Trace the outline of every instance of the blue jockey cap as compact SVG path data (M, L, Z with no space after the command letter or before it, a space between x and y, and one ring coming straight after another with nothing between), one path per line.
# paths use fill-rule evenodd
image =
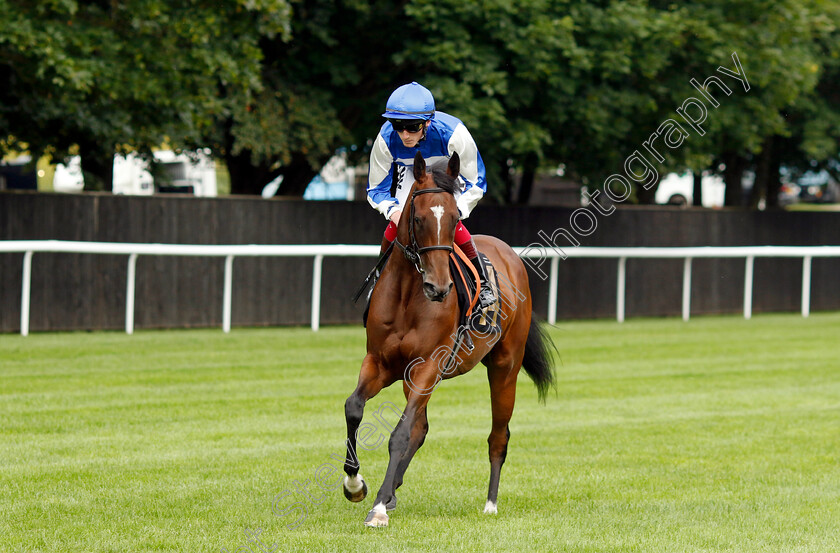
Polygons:
M401 86L394 91L389 98L386 105L386 112L381 115L389 119L408 119L429 120L434 118L435 108L434 98L429 90L416 82L412 82Z

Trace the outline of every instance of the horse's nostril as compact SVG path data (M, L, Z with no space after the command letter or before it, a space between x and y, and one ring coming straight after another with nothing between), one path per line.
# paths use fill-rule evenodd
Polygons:
M438 302L443 301L444 299L449 293L451 289L451 285L447 288L440 288L431 283L424 283L423 285L424 293L430 300Z

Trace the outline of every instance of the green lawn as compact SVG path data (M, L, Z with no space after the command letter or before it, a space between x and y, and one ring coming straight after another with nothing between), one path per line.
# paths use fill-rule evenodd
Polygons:
M471 551L681 552L685 551L840 552L840 313L819 314L804 319L796 315L694 318L688 323L673 319L561 323L550 331L561 353L557 395L540 405L534 386L522 373L507 462L502 472L498 516L483 515L489 469L486 439L490 423L488 389L483 367L441 385L431 398L429 437L408 472L388 529L372 530L362 526L387 464L387 446L358 453L372 494L361 504L349 504L338 489L312 501L286 491L315 478L317 469L343 450L343 401L354 387L364 349L364 331L359 327L309 329L235 329L228 336L217 330L45 334L0 336L0 552L249 551L322 551L326 552ZM306 517L295 529L286 528L295 516L277 517L271 507L279 495L278 511L295 500L308 503ZM387 399L403 406L401 387L393 386L368 403L368 411ZM247 540L246 530L259 530L263 546Z

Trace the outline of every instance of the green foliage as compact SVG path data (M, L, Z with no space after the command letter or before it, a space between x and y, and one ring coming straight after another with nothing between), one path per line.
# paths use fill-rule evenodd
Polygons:
M50 150L60 156L76 145L97 147L109 157L116 150L148 150L169 139L176 144L202 136L213 123L212 114L225 108L219 93L220 88L234 88L247 96L261 89L259 39L264 36L288 36L288 5L281 0L241 0L234 2L134 0L125 2L38 1L30 3L0 2L4 16L0 21L0 74L7 85L0 92L0 124L22 145L38 153Z
M248 151L254 166L264 163L285 165L291 163L293 152L303 152L312 166L317 166L333 154L335 144L349 141L349 134L338 123L338 115L332 104L329 92L313 87L291 85L264 89L249 105L232 105L232 121L231 133L233 140L232 153L236 155Z
M836 44L836 2L730 2L726 1L675 3L634 1L622 2L545 1L523 0L502 5L492 0L472 2L417 0L408 5L406 14L427 21L428 31L405 51L419 54L438 75L432 82L452 82L437 92L459 91L448 98L456 111L476 116L479 102L494 101L493 119L470 121L480 146L496 163L508 157L519 167L532 154L544 162L564 162L572 174L593 182L623 169L624 160L666 119L676 117L675 109L698 92L688 83L692 77L703 83L720 66L732 68L732 52L737 52L751 85L749 93L729 78L733 93L723 97L717 110L710 107L703 138L695 133L680 149L670 151L661 170L708 167L717 156L730 150L745 155L760 152L767 137L791 133L785 113L804 98L813 98L822 65L833 59L819 43ZM829 123L810 122L805 149L825 155L836 154Z
M10 85L0 90L0 127L15 140L3 142L62 155L71 148L145 151L165 141L177 147L208 146L231 167L233 191L259 191L246 183L285 173L283 192L300 194L308 179L339 146L351 146L352 161L361 161L382 120L378 116L392 88L415 79L432 89L440 108L462 118L475 136L487 164L492 194L510 199L509 171L563 162L569 175L593 184L622 169L625 161L687 98L699 96L688 80L703 81L720 67L730 68L736 51L750 83L749 92L726 76L732 95L716 94L721 106L709 109L702 138L695 133L679 148L670 150L659 170L719 168L720 160L742 160L744 167L756 166L764 156L796 167L837 158L840 135L840 107L834 85L838 79L840 2L833 0L709 0L704 2L543 0L400 0L274 0L85 2L74 0L40 0L24 3L0 0L0 79Z

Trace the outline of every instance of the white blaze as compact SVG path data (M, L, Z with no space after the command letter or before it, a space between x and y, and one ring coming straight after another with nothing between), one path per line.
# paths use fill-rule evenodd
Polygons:
M431 207L431 211L432 211L437 220L437 230L438 228L437 235L438 235L437 240L439 244L440 242L441 218L444 212L444 206L439 205Z

